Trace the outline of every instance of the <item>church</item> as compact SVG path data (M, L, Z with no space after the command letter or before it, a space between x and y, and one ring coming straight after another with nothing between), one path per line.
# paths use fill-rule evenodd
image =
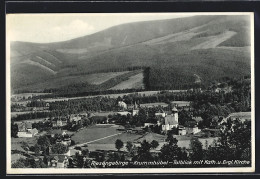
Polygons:
M161 124L162 127L162 131L166 131L170 130L175 127L176 129L178 126L178 109L177 111L176 107L174 107L171 112L171 113L166 115L163 122Z

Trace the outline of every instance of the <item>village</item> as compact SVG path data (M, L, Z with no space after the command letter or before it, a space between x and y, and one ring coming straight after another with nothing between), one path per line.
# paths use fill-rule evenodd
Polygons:
M12 139L12 162L14 166L19 165L19 160L29 158L40 165L47 167L57 168L76 167L80 166L95 167L88 164L94 161L110 160L112 156L120 160L123 154L124 160L133 161L138 152L138 149L144 145L144 141L151 145L149 151L154 157L159 155L162 149L167 143L168 137L171 136L178 140L177 144L179 148L189 156L192 152L191 146L192 140L198 140L201 145L202 150L207 150L212 146L216 144L224 127L228 120L238 120L243 123L251 120L251 112L235 112L225 116L217 115L212 117L211 122L208 127L203 126L203 118L197 115L194 108L194 104L190 101L172 101L168 103L163 102L141 103L137 100L127 104L122 98L117 98L112 111L88 111L71 114L48 117L32 120L32 119L16 121L12 121L12 131L17 128ZM50 111L51 103L37 99L34 103L41 104L30 108L33 114L39 111ZM23 108L28 110L31 103L27 102ZM82 161L79 165L79 160Z

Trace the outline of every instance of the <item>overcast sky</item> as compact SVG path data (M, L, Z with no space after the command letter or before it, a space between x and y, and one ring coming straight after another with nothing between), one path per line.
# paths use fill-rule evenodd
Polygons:
M173 13L162 13L158 14L152 13L126 13L122 14L123 13L119 14L33 14L17 14L7 15L7 35L11 41L20 41L35 42L44 43L62 41L71 39L82 36L91 34L113 26L125 23L141 21L157 20L164 19L179 18L183 17L192 16L187 14Z

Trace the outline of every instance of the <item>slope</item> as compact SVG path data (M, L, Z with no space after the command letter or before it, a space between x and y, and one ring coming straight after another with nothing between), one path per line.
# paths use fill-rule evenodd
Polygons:
M173 89L186 88L192 85L195 80L194 74L199 75L203 83L208 83L213 80L225 76L238 76L250 74L250 52L242 47L250 47L249 30L249 17L243 16L194 16L184 18L133 23L125 24L113 27L97 33L63 42L45 44L41 44L21 42L15 42L11 44L11 64L12 88L16 90L22 89L25 90L35 89L39 91L43 90L42 83L43 85L47 79L48 83L45 88L55 88L55 80L73 78L73 85L83 83L84 75L106 72L126 71L130 68L139 67L145 68L149 67L149 78L146 85L153 89ZM103 90L106 90L105 85L100 84ZM65 86L70 86L72 83L68 82ZM241 50L234 50L239 46ZM112 83L117 86L116 80ZM104 83L107 81L100 79ZM110 88L114 89L110 84Z

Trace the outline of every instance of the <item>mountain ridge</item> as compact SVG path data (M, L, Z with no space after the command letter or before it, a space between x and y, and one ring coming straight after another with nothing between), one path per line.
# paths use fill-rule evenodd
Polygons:
M11 42L11 76L12 86L13 90L26 89L27 86L39 83L52 78L63 78L72 74L95 73L107 71L112 71L134 67L149 67L153 70L160 69L171 67L180 73L169 72L169 74L175 74L178 78L187 77L187 83L191 84L195 74L200 73L201 76L206 76L199 71L205 71L205 74L209 74L207 70L208 66L212 60L220 61L224 65L233 65L228 68L227 76L244 75L250 74L250 53L246 49L250 44L250 38L248 37L249 27L249 17L243 16L190 16L192 17L130 23L114 26L99 32L70 40L61 42L49 43L15 42ZM159 84L164 78L172 83L178 83L171 77L163 77L164 72L160 72L161 79L155 79ZM222 75L214 74L215 76L210 75L210 79L220 78L224 76L220 67L215 65L216 69ZM191 69L192 75L186 70L193 66L197 66L196 62L202 66ZM244 69L237 69L233 70L232 67L237 68L239 63L243 63ZM231 50L240 46L240 50L235 52ZM41 70L30 64L31 63L37 64ZM232 62L234 57L238 59L236 63ZM46 88L52 88L53 84L49 84ZM166 88L174 87L174 85L166 85ZM47 71L51 70L55 73L49 74ZM38 71L38 75L30 76ZM200 59L205 57L204 61ZM194 59L188 61L185 59ZM42 68L48 68L46 71ZM37 89L41 91L44 89Z

